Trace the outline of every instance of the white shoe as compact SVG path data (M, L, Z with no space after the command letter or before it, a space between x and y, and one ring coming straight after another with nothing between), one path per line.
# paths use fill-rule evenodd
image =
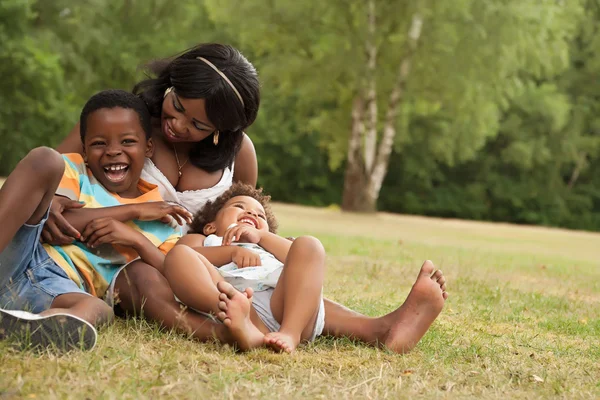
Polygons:
M97 338L96 329L88 322L72 315L62 313L44 316L23 311L0 309L0 339L9 339L18 341L24 347L30 347L55 348L64 351L76 349L85 350L90 350L95 346Z

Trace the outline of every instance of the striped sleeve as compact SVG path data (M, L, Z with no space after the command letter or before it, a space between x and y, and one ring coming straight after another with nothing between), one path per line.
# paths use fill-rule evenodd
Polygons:
M80 177L82 173L85 174L86 169L84 159L78 154L64 154L63 156L65 163L65 168L64 173L58 188L57 189L55 194L66 197L72 200L79 201L81 193L81 182Z
M166 255L175 245L177 242L181 237L181 236L179 232L175 232L165 240L162 244L158 246L158 248L162 253Z

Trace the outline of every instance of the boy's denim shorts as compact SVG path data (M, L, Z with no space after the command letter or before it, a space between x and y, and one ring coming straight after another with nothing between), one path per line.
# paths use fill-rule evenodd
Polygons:
M40 242L41 233L44 224L48 217L48 211L43 219L36 225L23 225L5 249L0 255L0 308L30 311L34 313L39 313L50 308L55 297L67 293L77 293L88 294L67 276L63 269L52 260Z

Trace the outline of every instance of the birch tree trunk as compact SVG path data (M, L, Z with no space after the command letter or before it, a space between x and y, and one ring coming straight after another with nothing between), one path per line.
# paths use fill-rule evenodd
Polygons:
M371 39L367 39L367 50L369 57L368 69L373 68L372 80L368 81L367 101L368 109L367 130L363 122L365 118L363 106L355 102L352 115L352 131L349 146L342 204L342 208L347 211L366 212L375 212L377 208L377 202L383 181L386 176L395 136L397 132L396 127L396 122L406 82L409 76L413 55L420 37L423 20L419 13L415 13L412 18L407 43L407 50L399 66L396 82L390 95L387 112L385 117L382 138L375 154L377 131L377 119L376 88L374 83L376 50L368 46L375 44ZM360 149L361 135L364 136L364 158L362 158ZM375 28L374 11L373 7L373 19L369 18Z
M365 200L364 197L364 187L366 187L366 176L363 165L363 161L361 151L361 141L364 135L364 102L361 96L357 96L354 101L352 112L352 129L349 142L347 156L347 165L345 170L344 185L342 201L342 209L348 211L358 211L363 209Z

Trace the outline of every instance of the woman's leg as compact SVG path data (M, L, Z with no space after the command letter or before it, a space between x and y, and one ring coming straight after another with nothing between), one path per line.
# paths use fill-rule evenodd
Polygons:
M271 309L275 318L281 325L279 332L271 332L265 336L265 343L278 350L291 352L297 347L301 340L305 340L311 337L314 329L322 292L325 267L325 252L321 243L313 237L299 237L293 243L287 256L284 268L271 299Z
M325 300L325 323L324 334L339 337L350 337L375 346L384 346L395 352L404 353L412 349L425 333L431 324L440 313L447 297L446 288L446 281L441 271L434 272L434 264L427 260L423 265L415 282L405 302L397 309L390 313L380 317L368 317L353 311L335 302Z
M157 270L151 266L141 261L136 261L129 265L118 275L115 286L115 290L119 307L128 314L138 315L157 322L167 329L176 329L203 341L215 338L224 343L232 344L233 340L224 325L213 321L201 315L186 309L175 300L174 295L165 277Z

